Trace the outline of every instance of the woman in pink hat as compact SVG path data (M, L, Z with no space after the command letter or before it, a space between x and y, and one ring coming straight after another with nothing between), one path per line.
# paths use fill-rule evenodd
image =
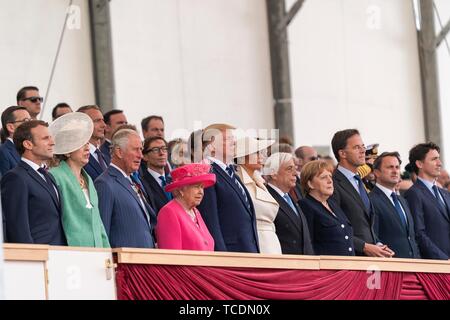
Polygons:
M166 186L165 191L173 193L174 198L161 209L158 215L156 229L157 248L164 249L193 250L214 251L214 241L199 212L196 208L203 199L204 189L215 184L216 179L215 175L210 173L210 165L203 163L193 163L174 169L171 173L172 179L172 183Z

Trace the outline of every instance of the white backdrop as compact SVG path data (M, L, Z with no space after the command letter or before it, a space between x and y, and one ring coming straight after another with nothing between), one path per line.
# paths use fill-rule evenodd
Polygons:
M204 125L215 121L228 122L246 128L273 128L273 116L266 6L263 0L111 0L111 11L118 108L125 109L131 123L138 124L145 115L160 114L166 118L168 137L178 128L192 129L195 120L201 120ZM333 133L342 128L356 127L361 130L366 144L379 142L382 150L399 150L405 160L410 146L424 140L424 132L417 44L411 0L308 0L289 28L289 35L296 144L329 145ZM64 18L68 0L0 0L0 66L2 71L0 110L14 104L17 90L24 85L35 84L45 93ZM74 4L79 7L79 21L72 21L72 28L67 30L44 119L48 120L51 109L57 102L64 101L76 107L94 102L94 91L87 0L75 0ZM441 87L446 88L449 81L450 60L447 52L440 47ZM448 119L449 91L441 89L443 119ZM445 24L450 14L448 0L437 0ZM449 130L444 125L444 147L450 145ZM287 0L288 6L295 0Z
M424 141L424 132L419 65L416 33L411 0L307 0L301 11L292 23L289 30L296 140L297 144L318 145L330 145L333 133L338 130L355 127L360 130L366 144L380 143L380 151L399 151L407 164L408 152L413 144Z
M8 106L16 104L16 93L22 86L33 85L39 87L41 95L45 94L65 17L69 1L63 0L17 0L13 1L5 0L0 0L0 68L1 72L0 85L0 110L4 110ZM43 118L45 120L51 120L51 110L57 103L65 101L76 108L82 105L94 103L95 99L92 68L89 21L87 0L74 0L74 11L68 24L70 28L67 28L52 86Z
M166 120L167 138L179 128L193 129L194 121L201 121L205 125L215 122L226 122L245 128L272 128L275 124L273 118L267 19L265 1L259 0L163 0L112 0L111 5L111 13L118 108L126 109L129 120L137 125L144 116L155 114L162 115Z

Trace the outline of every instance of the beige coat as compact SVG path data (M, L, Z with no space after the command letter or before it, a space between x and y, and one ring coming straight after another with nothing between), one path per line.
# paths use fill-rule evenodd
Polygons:
M279 206L275 199L270 194L264 184L264 180L259 176L254 175L253 179L242 166L238 166L237 173L243 183L250 193L255 210L260 251L261 253L272 254L282 254L280 243L275 231L274 221L278 212Z

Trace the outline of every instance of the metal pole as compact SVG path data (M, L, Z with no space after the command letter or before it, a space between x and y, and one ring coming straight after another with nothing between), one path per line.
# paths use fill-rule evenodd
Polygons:
M280 22L284 20L286 15L285 4L285 0L266 0L267 11L268 15L269 36L270 46L272 82L272 87L274 103L275 126L279 131L280 137L288 137L293 140L294 136L290 77L288 38L286 26L280 29Z
M440 104L439 84L438 73L436 49L436 41L435 26L433 6L433 0L421 0L420 5L421 25L418 34L419 54L421 70L422 94L425 124L425 136L428 141L432 141L442 147L442 132L441 127Z
M94 77L96 99L96 103L101 107L103 112L106 112L115 108L115 87L113 61L112 43L111 36L111 23L109 5L109 0L89 0L91 34L93 55Z

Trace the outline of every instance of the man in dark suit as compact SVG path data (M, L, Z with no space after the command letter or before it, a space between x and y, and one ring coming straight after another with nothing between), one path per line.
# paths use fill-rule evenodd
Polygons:
M161 137L154 136L145 139L143 147L143 161L146 165L146 169L141 173L141 180L146 191L152 201L153 206L157 212L171 200L172 200L172 193L163 191L165 187L170 181L170 176L165 173L165 166L167 165L168 157L168 151L167 142Z
M303 167L307 163L318 159L318 155L316 150L309 146L299 146L295 151L295 155L296 159L294 159L296 166L297 174L296 179L296 183L295 187L291 189L289 193L293 200L299 205L300 201L303 197L301 190L300 174Z
M373 165L374 172L376 179L376 184L369 195L375 214L375 220L374 229L376 234L381 242L389 246L395 253L395 257L402 258L420 258L419 250L415 240L414 223L406 200L401 196L396 194L395 188L400 180L400 166L401 162L399 152L383 152L375 161Z
M24 123L17 128L14 134L14 143L22 159L18 166L5 174L1 182L1 192L5 229L5 237L8 242L19 243L27 243L57 245L67 245L61 219L61 197L55 182L44 166L46 162L52 159L54 142L48 130L48 124L42 121L33 120Z
M27 121L32 120L28 112L25 107L11 106L4 110L1 116L2 130L2 134L5 135L6 140L0 147L0 178L8 171L16 167L20 160L20 156L14 144L13 140L13 136L14 132L19 125Z
M268 182L267 189L280 206L275 221L276 233L280 242L283 254L296 254L313 255L314 253L306 218L297 203L290 198L289 191L295 186L296 178L296 169L293 155L289 153L275 153L270 156L265 163L264 172L265 177Z
M211 156L207 158L211 161L212 171L216 176L216 184L212 187L205 189L204 193L204 197L198 208L209 230L215 241L215 251L222 251L245 252L255 253L259 252L258 238L257 234L255 213L252 201L250 195L242 182L236 174L232 162L235 152L235 139L232 133L234 127L223 124L213 124L204 129L203 137L204 141L212 142L209 144L205 144L211 151Z
M106 163L109 165L111 161L111 156L110 149L112 136L115 131L120 127L124 125L128 124L127 119L125 115L122 110L114 109L113 110L106 112L103 116L105 124L105 132L104 141L102 145L100 146L100 150L102 153Z
M362 255L380 257L392 257L394 252L387 246L378 241L373 229L374 215L372 205L363 184L361 178L357 173L357 168L365 163L365 146L357 129L349 129L335 133L332 140L332 146L333 152L338 162L338 166L333 175L334 191L333 198L345 213L352 224L354 235L354 247L357 255Z
M148 202L143 192L138 184L132 180L131 174L138 169L142 158L142 144L139 136L134 130L128 129L118 130L112 140L112 161L108 168L94 183L98 194L99 202L99 208L102 220L111 245L111 247L127 247L152 248L155 246L152 234L156 221L156 215Z
M94 124L94 130L91 138L89 142L90 148L90 155L88 164L84 168L94 182L97 177L105 171L108 166L108 160L104 156L104 155L99 148L104 137L105 133L105 128L106 126L104 121L103 116L99 107L95 105L89 105L78 108L77 112L82 112L88 115L92 120Z
M445 190L436 186L436 180L439 176L441 171L442 163L440 159L440 148L435 144L430 142L416 145L409 151L409 162L418 177L413 186L404 194L409 204L414 219L416 236L422 258L431 259L449 259L450 255L450 194Z

